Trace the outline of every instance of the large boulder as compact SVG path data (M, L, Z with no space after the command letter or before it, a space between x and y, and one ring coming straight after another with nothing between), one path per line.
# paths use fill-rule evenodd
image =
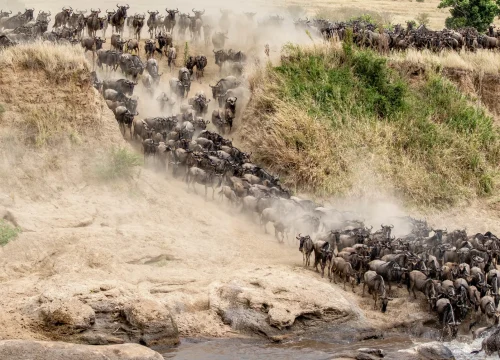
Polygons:
M125 305L123 311L125 317L128 323L139 330L141 338L140 341L148 346L171 345L179 344L179 334L178 329L169 311L165 306L154 300L148 299L140 299L129 302Z
M224 322L236 330L266 335L266 337L279 339L281 334L292 331L297 324L306 328L309 320L339 322L362 316L358 307L348 302L338 290L327 283L316 280L310 276L292 273L286 269L282 270L273 268L272 272L265 269L257 269L252 272L254 279L244 275L238 278L236 273L234 280L226 282L216 282L210 285L209 300L210 309L219 314Z
M435 360L454 360L455 358L453 354L450 349L445 346L441 343L437 342L432 342L421 345L416 348L416 351L420 357L424 359Z
M5 340L0 342L0 359L11 360L25 360L29 359L44 360L148 360L163 360L163 357L158 353L146 347L136 344L129 344L102 346L82 345L59 342L31 341L24 340Z
M40 310L40 315L46 326L60 329L67 333L78 333L90 329L95 322L95 313L93 309L76 298L70 298L72 299L60 300L56 300L43 304Z

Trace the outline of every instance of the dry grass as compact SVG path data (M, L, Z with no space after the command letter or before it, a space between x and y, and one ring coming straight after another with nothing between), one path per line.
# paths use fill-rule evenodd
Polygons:
M473 53L464 51L459 53L452 51L444 51L440 53L435 53L427 50L421 51L411 49L407 51L399 53L393 53L390 58L397 61L408 61L412 63L420 64L426 66L431 66L437 69L449 68L465 70L473 72L496 75L500 74L500 53L486 50L479 50Z
M91 137L96 139L116 131L116 122L106 122L103 112L108 112L100 96L92 87L90 76L90 65L84 56L83 50L78 46L35 43L12 47L0 52L0 102L6 111L0 120L3 125L12 127L23 132L20 137L28 144L39 146L51 145L62 142L78 143L87 134L87 140Z
M254 91L252 100L243 118L241 136L246 149L253 149L253 158L283 176L283 181L292 188L321 195L346 195L363 196L373 188L373 183L383 184L387 193L395 193L414 205L440 207L495 193L495 183L498 178L499 141L498 130L480 107L475 107L446 80L431 71L420 82L411 82L382 67L378 74L377 56L361 56L356 60L365 70L354 76L356 63L346 63L344 53L336 46L318 45L288 52L289 59L279 68L269 67L256 73L250 83ZM395 92L403 92L403 103L387 99ZM386 92L380 92L379 81L381 77L388 87ZM376 105L386 101L389 108L382 107L383 117ZM368 90L371 79L375 79L375 86ZM393 87L402 80L402 87Z
M89 62L85 59L83 50L80 46L64 45L57 45L41 42L31 44L23 44L0 51L0 71L4 71L6 67L12 70L26 69L24 70L43 70L46 74L59 78L70 73L77 73L83 71L89 71L90 67Z

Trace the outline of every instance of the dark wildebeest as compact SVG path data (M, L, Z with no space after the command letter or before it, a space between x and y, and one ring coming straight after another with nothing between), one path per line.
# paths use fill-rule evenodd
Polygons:
M117 11L111 16L110 20L111 26L112 24L113 33L115 32L120 33L123 37L123 32L124 28L125 20L127 16L127 10L129 9L129 5L128 4L124 6L119 6L117 3Z
M137 41L141 40L140 39L140 34L143 27L144 26L145 14L134 14L132 25L134 30L134 35Z
M191 76L193 75L195 65L196 65L194 56L189 55L186 60L185 67L188 69Z
M310 257L312 252L314 248L313 242L310 236L301 236L300 233L296 240L299 240L299 251L303 253L303 266L306 267L310 266Z
M203 26L203 30L204 36L205 46L208 47L210 43L210 41L212 30L212 26L209 24L204 24Z
M489 320L493 319L495 325L498 324L499 320L499 315L496 310L494 298L490 296L484 296L480 301L480 306L482 313L486 315L487 320Z
M202 116L206 114L208 110L208 104L210 100L207 101L205 94L202 92L197 92L194 97L189 99L188 103L193 107L196 116Z
M481 351L484 350L486 354L486 355L490 356L496 352L499 357L500 355L500 327L497 327L490 336L482 341L481 350L472 351L471 354L477 354ZM489 330L489 328L485 329L483 330Z
M111 89L108 89L103 92L104 99L108 101L116 102L124 106L132 113L136 113L137 107L137 102L138 102L136 97L128 97L124 94L115 90Z
M157 61L154 59L149 59L146 63L146 69L149 74L152 78L155 85L159 84L160 78L163 73L159 73L159 69Z
M233 123L236 113L236 105L237 97L228 97L225 103L224 114L225 121L226 121L229 127L229 132L233 131L232 130Z
M421 292L425 295L430 307L429 311L435 309L437 298L437 296L433 280L421 272L416 270L409 272L409 277L407 280L407 287L408 293L413 292L414 297L417 299L416 290Z
M106 39L101 39L100 37L96 37L90 38L91 37L86 37L81 40L81 44L84 49L85 49L85 52L90 51L96 52L97 51L101 49L102 49L102 44L106 42Z
M121 70L124 74L132 77L135 79L139 75L143 73L145 67L141 60L139 56L135 55L127 54L121 54L119 61L119 65Z
M170 46L167 51L167 62L170 69L171 70L172 70L172 66L175 66L176 58L177 58L176 51L175 47L171 46Z
M208 187L211 187L213 191L212 198L214 201L215 197L215 188L221 186L221 182L222 178L219 179L215 172L211 171L205 171L197 167L193 166L188 171L186 175L186 182L188 185L188 190L190 186L191 186L196 194L195 182L205 186L205 199L207 199L207 191Z
M227 53L225 50L221 49L222 50L213 50L215 60L215 64L219 66L220 70L221 71L224 64L229 58Z
M353 268L351 263L344 260L343 258L336 257L332 259L332 264L331 269L333 282L336 283L335 278L335 274L338 274L340 279L344 281L344 290L346 290L346 283L350 282L352 287L352 291L355 292L354 289L357 281L358 285L360 282L360 278L359 274L355 272Z
M5 29L15 29L22 26L26 25L26 24L34 19L33 12L34 14L34 9L25 9L25 12L22 14L18 14L14 16L0 19L0 28L2 27Z
M393 261L387 262L380 260L374 260L369 263L369 269L384 277L384 279L388 285L389 293L391 290L391 281L400 281L403 270L397 263Z
M185 91L186 98L190 90L191 84L190 74L188 69L184 67L179 70L178 77L179 81L181 82L184 87Z
M136 39L129 39L126 44L125 51L131 53L134 51L136 51L138 55L139 53L139 41Z
M134 82L127 79L120 79L116 80L104 80L103 83L103 91L106 91L108 89L112 89L120 93L122 93L131 96L133 95L134 87L137 83L138 82Z
M199 78L204 76L204 70L207 65L208 62L206 57L204 55L200 55L195 57L196 73L196 78Z
M190 24L189 16L188 14L180 13L179 16L179 28L178 32L183 38L185 35L185 33L188 28Z
M172 35L168 34L162 34L162 32L160 32L155 38L157 39L158 43L158 47L154 48L156 52L160 53L160 58L162 58L163 54L164 51L167 57L168 56L167 51L168 48L173 45L173 42Z
M121 55L120 52L113 50L105 50L101 49L97 51L97 65L102 69L104 64L105 65L107 66L108 71L110 67L115 72L118 67L119 63L119 59Z
M332 255L333 251L330 246L330 242L323 241L319 240L321 241L315 241L314 244L314 252L315 256L314 267L317 273L319 271L317 267L318 267L319 264L321 267L321 276L324 277L324 270L326 266L326 264L329 258Z
M106 8L106 19L103 25L103 36L105 36L108 27L111 20L111 17L117 12L113 10L109 11Z
M381 302L382 300L382 305L381 309L382 313L386 313L388 302L393 299L388 297L386 292L384 280L382 276L378 274L374 271L368 271L364 274L364 278L363 291L362 296L364 296L365 291L365 287L368 286L368 290L370 294L372 294L374 301L374 309L378 308L377 307L377 301L380 296Z
M55 17L55 22L52 28L56 28L61 27L67 24L68 24L69 19L73 10L70 6L69 8L63 7L61 12L57 13Z
M154 57L155 49L155 44L153 40L148 39L145 42L144 48L147 60L148 59L150 59Z
M166 31L171 33L173 30L176 24L176 14L179 13L178 9L167 9L169 8L165 9L167 13L167 15L164 20L164 24Z
M181 81L177 78L171 78L169 81L169 85L171 92L177 96L177 97L184 98L185 88Z
M7 18L12 14L12 11L6 11L0 10L0 19Z
M214 49L218 50L223 49L225 44L225 40L228 39L227 34L227 32L223 33L224 32L216 32L212 37L212 43L214 47Z
M150 34L150 38L153 38L153 36L156 36L157 28L158 28L157 19L157 15L160 13L157 11L147 11L149 15L149 16L147 21L148 31Z
M98 15L101 12L100 9L96 10L91 9L91 13L88 17L86 21L88 35L91 37L95 37L97 32L97 30L101 30L101 23L100 19Z
M132 133L131 129L134 116L138 115L138 113L133 113L129 111L126 107L122 106L118 106L115 110L115 118L119 124L120 130L122 134L123 137L125 137L127 127L129 129L130 137L131 139L132 137Z
M442 298L437 301L436 306L437 311L443 326L441 336L441 340L444 340L446 331L451 335L452 339L456 338L458 330L459 323L456 321L454 311L449 299L445 298Z
M219 101L219 97L223 96L228 90L233 89L239 86L241 82L237 80L236 77L232 76L228 76L222 79L221 79L217 82L215 86L209 85L211 87L212 91L213 99Z
M36 18L36 21L47 21L51 15L51 12L45 12L41 10L40 10ZM2 18L2 14L0 11L0 18Z

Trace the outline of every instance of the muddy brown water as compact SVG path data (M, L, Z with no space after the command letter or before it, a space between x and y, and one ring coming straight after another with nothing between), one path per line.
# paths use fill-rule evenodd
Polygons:
M279 343L272 343L263 339L250 338L246 339L204 339L184 338L178 347L166 349L154 349L161 353L165 359L185 360L228 360L232 359L253 360L313 360L332 359L333 356L354 351L363 348L369 348L380 349L384 351L386 359L404 359L404 351L427 342L434 341L439 335L435 328L429 328L418 337L411 334L411 331L395 331L387 333L372 331L375 338L370 338L370 333L361 331L348 326L341 325L327 327L309 332L292 340ZM488 359L496 357L487 357L483 352L477 355L471 356L471 351L480 349L483 338L472 341L471 336L460 336L455 340L443 343L453 352L456 360L474 359L479 360ZM360 334L368 339L359 341ZM382 335L381 339L376 337Z

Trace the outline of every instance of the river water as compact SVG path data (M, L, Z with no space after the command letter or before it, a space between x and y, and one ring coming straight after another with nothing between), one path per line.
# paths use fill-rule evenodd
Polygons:
M299 337L293 340L277 344L264 340L251 338L247 339L195 339L189 338L183 339L178 347L167 349L155 349L161 352L165 359L186 360L231 360L235 359L248 360L314 360L331 359L333 355L362 348L373 348L383 350L386 355L386 359L404 359L404 353L398 352L411 349L430 340L425 338L418 338L402 333L385 334L384 338L352 342L347 337L341 341L335 333L330 332L331 328L318 332L314 332L309 336ZM443 343L453 352L456 360L482 360L499 357L493 356L488 358L483 352L477 355L471 355L471 351L480 349L483 338L472 341L471 336L460 336L455 340ZM343 332L344 327L341 325L333 329L333 332ZM353 330L347 326L345 330L347 336ZM430 333L437 334L434 330L430 328Z

